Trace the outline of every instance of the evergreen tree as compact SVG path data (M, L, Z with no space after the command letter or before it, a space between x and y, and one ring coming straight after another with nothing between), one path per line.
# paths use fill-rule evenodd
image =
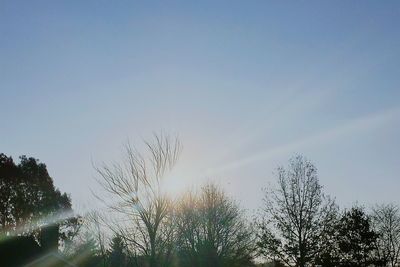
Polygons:
M127 266L127 261L126 248L122 238L118 235L117 235L112 239L109 252L108 266L118 267L123 267Z
M376 243L378 236L378 234L374 232L371 226L371 220L361 207L355 207L345 212L339 222L337 230L337 238L340 257L340 266L349 266L356 267L360 266L379 265L380 263L376 255Z

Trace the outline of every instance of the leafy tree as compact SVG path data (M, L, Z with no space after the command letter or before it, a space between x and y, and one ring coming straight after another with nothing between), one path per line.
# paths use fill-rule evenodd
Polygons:
M17 192L20 173L18 168L13 161L12 157L7 157L6 155L1 153L0 156L0 220L0 227L3 232L8 228L15 227L18 215L16 209L19 206Z
M278 187L267 191L264 199L263 214L264 217L259 224L259 240L258 244L261 252L264 256L274 261L280 261L290 266L296 266L303 267L312 263L324 247L321 243L321 237L324 236L335 218L337 207L331 199L323 194L322 187L319 183L316 167L312 163L301 156L296 156L290 160L288 168L279 167L277 173Z
M196 267L211 266L215 267L232 266L253 266L252 260L255 248L253 236L249 227L246 223L243 213L235 202L230 199L217 187L211 184L203 187L200 195L189 194L182 198L178 204L175 217L177 230L176 244L181 265L179 266L192 266Z
M12 158L0 153L0 231L4 234L8 235L14 233L27 235L34 234L38 234L39 228L46 224L55 223L62 226L65 231L60 230L61 238L65 239L69 237L71 233L69 226L76 224L76 218L69 218L71 210L71 201L68 195L59 191L54 185L52 180L47 171L46 165L31 157L21 156L19 164L15 164Z
M371 266L369 265L380 266L382 265L381 260L377 257L376 244L379 235L372 229L371 218L366 214L362 208L358 207L354 207L345 212L338 222L336 236L339 254L339 266L358 267Z

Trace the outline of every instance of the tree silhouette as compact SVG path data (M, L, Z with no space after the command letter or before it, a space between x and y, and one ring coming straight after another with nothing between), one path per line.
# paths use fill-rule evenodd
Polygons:
M179 256L183 266L205 267L208 266L218 267L229 266L252 266L252 260L255 249L253 235L244 218L244 215L235 202L227 197L223 191L214 185L210 184L203 187L199 195L189 194L182 198L178 204L175 218L177 230L176 244Z
M166 172L173 167L176 162L180 152L180 143L178 139L172 139L167 136L159 136L155 135L153 141L145 143L146 150L142 153L135 148L128 144L126 147L126 156L123 162L110 165L105 165L96 169L99 175L98 182L109 195L103 197L97 196L109 209L117 217L123 217L120 221L125 221L125 224L122 223L110 225L113 231L122 235L127 243L133 250L134 254L142 256L150 267L157 267L167 264L170 259L172 251L172 241L171 236L173 230L170 217L171 205L171 200L166 196L161 187L161 182ZM115 201L110 203L110 199Z
M13 232L28 235L38 231L41 226L51 223L62 224L77 223L71 218L62 213L68 213L72 211L70 198L67 194L63 194L54 186L52 178L49 175L45 164L32 157L21 156L19 164L15 164L12 158L8 157L4 154L0 154L0 231L6 234L10 234ZM67 238L69 233L63 232L61 238Z
M337 208L333 201L328 197L323 194L321 185L319 184L316 167L302 156L296 156L290 160L288 168L279 167L277 173L278 188L268 190L264 200L263 213L264 219L259 223L260 231L258 244L263 255L272 260L279 260L290 266L296 266L303 267L313 262L315 258L322 249L321 242L321 237L328 228L334 219Z
M358 207L354 207L344 213L337 226L337 232L336 236L339 252L339 256L340 266L353 267L360 267L373 265L376 266L380 266L383 264L376 254L376 244L378 235L372 228L370 217L366 214L362 208Z
M116 235L111 241L109 252L109 256L108 263L109 266L118 267L123 267L127 266L127 260L128 260L126 252L126 247L122 238L118 235Z

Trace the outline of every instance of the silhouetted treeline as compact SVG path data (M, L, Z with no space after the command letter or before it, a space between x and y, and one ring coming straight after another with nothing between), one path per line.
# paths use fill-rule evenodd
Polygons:
M277 167L275 186L266 188L263 203L258 212L251 217L216 184L208 184L197 190L185 193L179 197L172 198L163 190L161 180L177 161L181 147L178 139L155 135L153 140L145 143L147 150L140 152L134 147L127 145L125 161L96 167L99 183L104 189L94 193L104 205L104 209L90 212L79 217L70 215L72 209L70 198L55 188L44 164L33 158L22 157L18 164L4 154L0 154L0 213L2 237L0 241L0 262L4 261L7 253L15 253L18 247L24 247L27 260L31 261L56 252L55 258L70 262L70 266L117 267L139 266L158 267L192 266L196 267L255 266L398 266L400 254L400 213L397 204L376 205L367 209L358 205L343 210L339 208L334 199L325 194L319 181L316 167L308 160L301 156L291 158L287 167ZM16 262L12 267L22 263Z
M362 206L357 206L341 211L333 199L323 193L323 188L319 183L316 166L302 156L295 156L290 160L287 168L279 167L277 171L277 186L266 190L263 208L262 217L258 219L258 244L261 254L272 261L288 266L378 266L397 266L400 252L400 216L398 206L393 204L387 205L376 205L369 214Z

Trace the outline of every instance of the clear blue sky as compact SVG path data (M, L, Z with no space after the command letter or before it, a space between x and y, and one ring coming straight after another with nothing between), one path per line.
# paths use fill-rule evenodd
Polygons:
M349 205L356 201L367 205L378 201L400 202L400 29L400 1L183 1L179 2L153 1L0 1L0 105L1 109L0 152L16 157L22 154L36 157L45 162L58 187L71 194L75 204L79 205L88 199L88 187L94 188L92 161L112 161L120 155L121 145L129 138L134 143L159 130L180 134L184 147L182 157L168 184L172 191L213 180L222 185L248 209L257 208L261 203L261 188L273 180L273 172L277 165L286 163L288 158L295 153L303 154L314 162L319 169L321 184L343 205Z

